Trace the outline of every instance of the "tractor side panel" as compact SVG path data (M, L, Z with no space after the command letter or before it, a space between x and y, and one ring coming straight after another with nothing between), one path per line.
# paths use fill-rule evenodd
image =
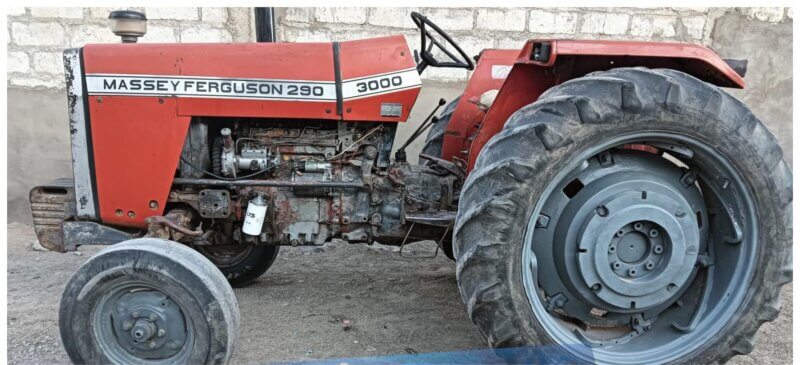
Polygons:
M478 130L487 111L478 105L478 101L483 93L492 90L500 90L519 55L519 50L504 50L488 49L482 51L474 71L454 111L443 138L442 155L444 159L449 160L456 158L466 161L468 151L473 137Z
M191 117L177 115L177 98L147 98L131 96L92 96L88 102L91 119L91 130L100 219L105 223L123 226L145 227L144 218L153 215L161 215L177 168L182 148Z
M421 81L413 57L403 36L388 37L342 42L338 44L339 60L338 65L342 82L341 88L343 102L342 119L349 121L375 121L394 122L407 120L421 88Z
M267 117L292 118L341 119L335 112L336 96L333 48L331 43L255 43L251 44L116 44L88 45L84 47L85 70L89 93L96 95L139 95L144 97L177 96L178 114L189 116Z

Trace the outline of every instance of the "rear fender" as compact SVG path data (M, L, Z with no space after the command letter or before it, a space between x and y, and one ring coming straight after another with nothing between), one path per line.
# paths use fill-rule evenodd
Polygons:
M501 131L506 121L518 109L537 100L542 93L551 87L592 72L624 67L668 68L684 72L702 80L721 87L744 88L744 80L731 66L712 50L704 46L684 43L587 40L532 40L527 42L519 54L508 76L502 86L494 102L480 123L477 132L464 136L462 142L469 145L469 151L458 151L447 144L458 142L445 138L444 153L446 159L458 158L466 159L469 171L473 168L481 149L493 136Z

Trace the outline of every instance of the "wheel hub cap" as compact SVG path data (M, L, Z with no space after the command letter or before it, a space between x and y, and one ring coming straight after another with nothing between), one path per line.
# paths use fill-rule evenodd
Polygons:
M697 258L699 244L696 224L686 212L692 210L680 195L645 190L625 192L608 196L606 190L592 196L589 200L599 199L606 214L600 215L596 211L574 218L571 225L578 225L578 269L582 283L575 283L593 288L596 298L592 298L601 308L608 309L626 308L635 309L647 308L663 302L672 296L686 281Z
M186 322L178 305L168 297L156 291L143 290L141 291L131 291L120 296L116 301L115 311L111 314L113 329L120 346L130 354L142 359L161 359L176 355L182 349L187 340Z

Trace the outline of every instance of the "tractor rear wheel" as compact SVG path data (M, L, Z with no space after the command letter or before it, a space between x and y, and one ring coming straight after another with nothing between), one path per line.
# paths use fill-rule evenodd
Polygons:
M791 281L791 221L792 175L774 136L742 103L717 88L678 71L660 69L622 68L588 75L556 86L510 117L503 130L483 148L462 192L455 230L458 283L470 317L493 347L522 347L498 352L516 362L685 363L723 362L752 350L759 326L779 316L781 286Z
M423 147L420 153L432 156L442 158L443 137L455 109L461 97L458 97L449 102L438 116L438 120L431 128L427 136ZM452 248L452 239L450 237L442 242L442 250L446 257L455 261ZM425 165L430 165L432 161L425 161ZM447 235L452 236L452 229Z
M68 283L60 300L59 323L62 341L71 360L78 364L132 364L137 363L160 364L224 364L231 358L238 336L239 312L233 291L221 273L204 256L181 244L156 238L140 238L117 244L101 251L81 266Z
M280 246L274 245L212 245L210 246L196 246L195 248L215 265L223 274L228 280L231 286L236 288L244 286L254 281L264 274L273 264L278 254Z
M441 157L442 155L443 137L455 109L461 97L458 97L448 103L438 117L438 121L432 126L426 138L425 143L421 151L422 154L424 154L436 157Z

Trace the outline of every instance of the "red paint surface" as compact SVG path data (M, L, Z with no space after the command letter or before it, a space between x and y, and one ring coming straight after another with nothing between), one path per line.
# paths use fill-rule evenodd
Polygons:
M443 138L442 155L444 159L450 160L454 157L466 161L468 151L474 135L477 131L486 113L473 101L478 101L481 95L487 91L501 88L506 79L492 77L492 66L512 66L519 55L519 50L501 50L487 49L482 52L475 69L470 78L466 88L454 111Z
M89 106L97 191L101 220L106 223L126 226L145 227L144 218L153 215L161 215L168 196L191 117L176 115L176 98L162 98L163 104L156 98L121 96L90 97ZM156 201L159 207L154 210L149 207L150 201ZM133 211L133 218L127 215ZM119 216L117 210L123 212Z
M343 80L354 79L408 69L416 67L412 55L403 36L398 35L388 37L342 42L340 44L340 69ZM343 119L350 121L406 121L419 93L421 85L407 90L355 99L345 100L343 106ZM398 117L381 117L380 108L382 103L397 103L402 104L402 115Z

